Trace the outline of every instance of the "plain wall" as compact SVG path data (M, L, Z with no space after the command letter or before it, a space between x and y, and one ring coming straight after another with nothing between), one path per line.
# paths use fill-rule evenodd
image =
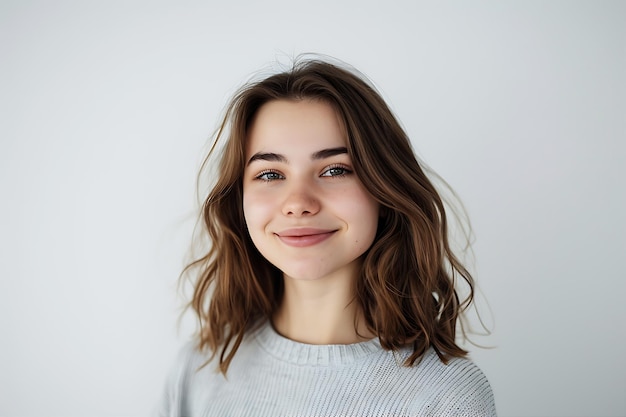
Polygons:
M190 336L190 318L177 334L176 325L181 299L176 296L176 281L187 252L196 211L195 176L207 144L230 95L254 72L303 52L325 53L350 63L373 80L405 126L420 157L451 184L465 203L474 227L475 273L493 334L477 341L495 347L489 351L472 347L472 356L491 380L500 416L626 416L626 333L625 214L626 142L626 3L621 1L479 2L424 3L411 1L225 2L201 1L3 1L0 11L0 416L147 416L160 397L166 373L179 346Z

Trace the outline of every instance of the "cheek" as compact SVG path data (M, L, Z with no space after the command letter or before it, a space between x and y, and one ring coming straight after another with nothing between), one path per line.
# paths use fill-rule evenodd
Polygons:
M359 221L363 228L362 236L365 245L369 248L373 242L375 238L378 226L379 220L379 212L378 205L374 203L370 202L370 205L366 206L368 208L362 207L362 214Z
M345 192L341 199L341 210L350 224L358 230L359 241L363 244L369 246L373 241L377 230L379 217L379 205L362 187Z
M243 198L243 210L245 221L251 235L254 233L267 222L269 214L272 210L271 204L271 200L266 197L264 198L262 193L252 190L246 190L244 187Z
M244 219L249 230L254 223L254 211L250 209L253 206L252 203L249 193L247 193L244 188L243 199L243 207Z

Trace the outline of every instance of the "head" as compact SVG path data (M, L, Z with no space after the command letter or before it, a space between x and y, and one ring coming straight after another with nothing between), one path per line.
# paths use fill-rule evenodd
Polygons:
M283 290L282 273L257 250L248 232L244 210L243 176L248 162L250 137L255 118L268 103L285 102L308 102L323 103L335 113L354 172L378 213L371 243L363 251L356 282L355 300L363 311L368 328L379 336L382 346L390 350L412 345L414 353L406 362L411 365L432 345L443 359L466 354L455 342L456 321L463 307L454 288L454 274L458 273L472 286L472 278L449 248L444 204L414 155L409 139L382 98L366 80L355 72L326 62L313 60L298 62L289 70L245 86L231 101L216 140L225 140L216 182L203 206L203 222L212 242L210 252L191 265L200 267L192 305L199 317L201 326L200 345L216 352L221 349L220 366L225 372L246 330L261 319L270 318L280 302Z

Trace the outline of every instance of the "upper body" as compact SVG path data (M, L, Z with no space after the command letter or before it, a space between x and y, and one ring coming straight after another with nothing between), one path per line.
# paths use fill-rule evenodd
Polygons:
M200 353L191 344L183 349L169 379L158 416L163 417L228 416L464 416L496 416L493 394L487 379L477 366L467 359L453 358L447 365L442 363L433 351L429 350L418 364L408 367L401 365L409 352L401 351L395 354L381 348L377 339L346 345L313 345L294 342L277 334L268 322L263 326L247 335L231 364L226 377L217 371L214 361L199 369L209 358L206 354Z
M468 353L456 342L457 319L473 299L473 279L449 245L445 203L413 154L409 139L380 95L356 74L324 62L310 61L243 88L232 101L218 136L227 136L218 169L208 171L216 180L202 207L203 234L212 241L206 253L188 267L198 269L191 304L201 324L194 349L185 349L170 380L161 414L177 416L238 415L382 416L423 415L490 416L495 414L491 390L483 374L464 356ZM456 288L460 281L466 284L470 294L462 300Z

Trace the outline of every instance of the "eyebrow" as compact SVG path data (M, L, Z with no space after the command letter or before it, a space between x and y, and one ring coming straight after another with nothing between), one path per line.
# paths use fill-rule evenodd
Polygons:
M283 155L275 153L264 153L260 152L253 155L248 162L247 165L249 165L253 162L259 160L274 162L288 163L288 159ZM348 152L346 147L338 147L334 148L324 149L311 154L311 160L319 160L342 154L347 154Z

